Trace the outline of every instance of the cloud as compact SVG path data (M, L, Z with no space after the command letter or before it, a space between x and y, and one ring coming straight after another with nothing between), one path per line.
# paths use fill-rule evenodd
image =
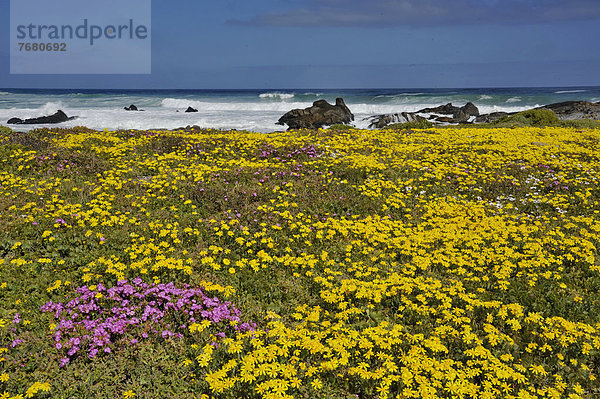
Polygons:
M600 1L594 0L444 0L308 0L304 6L260 14L248 20L230 20L232 24L282 26L347 26L351 27L362 26L372 27L401 26L471 25L492 24L521 24L544 23L595 19L600 17Z

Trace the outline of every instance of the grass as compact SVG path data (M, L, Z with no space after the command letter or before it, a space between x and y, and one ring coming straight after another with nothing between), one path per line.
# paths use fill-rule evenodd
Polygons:
M537 128L529 125L557 123L550 114L533 112L505 119L501 128L464 127L422 129L425 125L395 126L375 132L338 126L333 129L265 134L200 130L188 132L152 131L97 132L84 128L0 132L0 297L0 395L7 397L149 398L164 397L199 398L525 398L596 398L600 393L600 240L600 130L582 126Z

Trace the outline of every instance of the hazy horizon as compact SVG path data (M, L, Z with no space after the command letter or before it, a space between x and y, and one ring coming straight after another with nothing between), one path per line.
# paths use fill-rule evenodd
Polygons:
M78 74L28 75L9 74L10 9L8 0L0 3L0 11L5 18L0 45L0 87L12 88L67 89L101 88L122 89L225 89L404 88L568 87L600 85L600 42L586 39L600 36L600 3L592 0L542 0L535 2L508 0L484 1L462 0L450 3L439 0L376 0L367 3L354 0L299 1L259 0L251 3L238 0L230 0L216 3L181 0L167 3L153 0L151 10L151 73L146 75L82 75ZM69 9L59 10L68 18ZM73 16L72 24L81 21Z

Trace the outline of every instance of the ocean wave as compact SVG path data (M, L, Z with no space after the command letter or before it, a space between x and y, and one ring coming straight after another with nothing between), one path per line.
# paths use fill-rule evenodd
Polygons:
M287 93L272 92L269 92L265 93L259 94L259 98L268 99L279 99L284 100L291 99L295 97L295 94Z
M9 95L12 93L6 92L0 92L0 95Z
M492 96L486 95L481 95L479 98L480 101L489 100L493 98Z
M243 101L218 102L171 98L166 98L161 101L160 106L164 108L168 108L180 110L185 110L189 106L197 109L201 112L217 112L238 111L243 112L247 111L258 112L267 112L271 111L286 112L294 108L305 108L311 106L313 102L273 102L255 101L251 102Z
M504 102L508 103L512 103L521 102L522 100L522 98L520 97L512 97L508 99Z
M554 94L564 94L579 93L583 93L589 91L587 90L564 90L560 91L555 91Z

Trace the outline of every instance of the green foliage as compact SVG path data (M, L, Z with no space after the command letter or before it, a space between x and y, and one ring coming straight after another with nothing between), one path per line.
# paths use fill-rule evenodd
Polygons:
M521 112L514 115L507 116L491 124L492 126L499 127L535 127L556 126L560 126L561 122L553 111L544 109L534 109Z
M8 127L1 125L0 126L0 134L5 135L11 133L12 133L12 129Z
M562 121L561 125L565 127L570 127L578 129L600 129L600 121L596 120L588 119L581 119L579 120L568 120Z

